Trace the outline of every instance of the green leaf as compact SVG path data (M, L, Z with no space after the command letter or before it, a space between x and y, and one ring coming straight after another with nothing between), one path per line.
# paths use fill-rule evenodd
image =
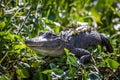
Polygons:
M53 72L57 75L62 76L62 74L65 72L63 70L55 68L54 70L53 68Z
M4 15L3 14L3 10L0 6L0 16Z
M0 76L0 80L8 80L8 79L5 75L1 75L3 76Z
M9 33L8 34L6 37L6 39L14 40L14 35Z
M69 50L65 48L64 49L64 50L67 56L69 55Z
M50 63L50 65L51 69L57 68L56 67L56 65L54 63Z
M4 28L6 24L4 23L6 22L1 22L0 25L0 29Z
M55 33L59 33L60 31L60 27L57 26L56 25L54 29Z
M26 45L24 44L20 45L22 44L17 44L19 45L15 45L14 48L17 49L22 49L26 48Z
M102 80L101 76L99 76L101 75L96 72L92 72L88 74L88 79L93 80Z
M100 63L99 67L100 66L107 66L113 69L117 69L120 65L117 61L110 59L106 59L104 62Z
M32 67L37 68L40 66L40 62L38 61L34 61L36 62L32 63L31 67L32 65Z
M120 65L117 61L111 59L107 59L106 61L109 67L113 69L117 69Z
M95 22L97 22L101 24L102 24L101 19L101 15L97 12L99 11L95 11L97 10L93 7L91 10L92 14L93 17L94 15Z
M17 69L16 73L17 73L19 78L28 78L30 76L27 70L25 69Z
M14 35L8 32L4 31L2 32L0 32L0 36L1 36L5 39L14 40Z
M65 48L64 50L65 50L67 57L67 61L69 65L70 63L70 65L78 67L79 65L78 66L77 57L76 59L75 55L71 54L73 53L70 54L69 50Z
M49 74L53 71L51 70L46 70L41 73L48 74Z
M72 56L68 56L67 59L67 61L70 65L78 67L79 66L77 60L77 59L73 54Z
M30 80L45 80L42 78L45 78L39 70L37 72L33 74L33 78Z

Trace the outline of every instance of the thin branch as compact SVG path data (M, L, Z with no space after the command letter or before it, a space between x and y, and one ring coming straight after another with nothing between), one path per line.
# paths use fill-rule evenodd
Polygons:
M31 11L31 9L30 9L27 14L25 19L23 21L20 26L20 29L19 29L17 34L20 33L20 32L22 29L29 15Z

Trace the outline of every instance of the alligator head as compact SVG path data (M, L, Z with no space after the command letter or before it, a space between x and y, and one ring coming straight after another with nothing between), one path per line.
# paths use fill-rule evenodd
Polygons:
M63 54L64 52L63 53L64 49L63 44L64 44L62 40L60 39L59 35L55 34L51 32L42 32L44 31L40 32L40 35L36 37L31 39L27 39L25 42L26 45L37 52L41 54L50 56L55 57Z

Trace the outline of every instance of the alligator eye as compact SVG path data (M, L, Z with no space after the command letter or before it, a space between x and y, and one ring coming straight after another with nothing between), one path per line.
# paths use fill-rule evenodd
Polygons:
M39 36L44 34L45 32L44 31L40 31Z
M46 33L45 37L50 39L51 38L56 38L58 36L56 34L52 33Z

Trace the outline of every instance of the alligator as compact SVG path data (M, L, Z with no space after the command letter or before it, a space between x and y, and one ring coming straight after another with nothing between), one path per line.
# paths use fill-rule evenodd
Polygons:
M101 33L100 33L93 27L86 25L79 25L79 26L68 29L61 31L61 33L60 34L56 34L53 32L45 31L41 31L39 34L39 36L29 39L26 40L25 43L27 46L39 53L46 56L55 57L60 56L65 54L64 48L68 49L69 51L79 58L80 62L86 62L90 60L91 56L90 52L87 50L85 49L91 46L101 45L101 47L105 46L106 48L106 52L107 50L110 54L111 53L113 52L113 48L111 44L110 43L110 42L106 36Z

